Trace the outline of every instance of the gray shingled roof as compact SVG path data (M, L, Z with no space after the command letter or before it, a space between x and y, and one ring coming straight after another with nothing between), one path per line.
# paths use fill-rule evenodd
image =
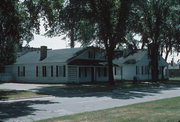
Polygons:
M61 62L65 62L69 59L77 55L76 54L76 53L84 49L85 48L67 48L69 49L64 49L52 50L48 50L47 53L47 58L43 59L45 60L40 61L40 51L36 51L30 52L18 58L17 59L15 64L27 64L42 63L50 63Z
M130 56L118 58L113 60L113 63L116 64L134 64L141 60L148 52L145 50L138 50L137 52L129 55Z

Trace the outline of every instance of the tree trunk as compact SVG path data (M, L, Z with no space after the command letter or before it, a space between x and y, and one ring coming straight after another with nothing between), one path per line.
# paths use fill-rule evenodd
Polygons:
M109 80L108 78L110 84L113 85L115 84L114 80L113 71L113 61L112 63L113 57L113 52L112 51L108 51L107 55L108 61L108 76Z
M149 49L150 53L149 53L151 60L151 71L152 81L157 81L158 79L159 70L158 69L158 64L159 56L158 49L158 45L154 43L153 43L149 45Z
M151 60L152 60L152 81L157 81L158 79L159 70L158 69L158 56L157 52L154 51L154 53Z
M74 48L75 44L74 34L74 30L72 26L70 33L70 47L73 48Z
M170 50L167 50L166 53L165 57L165 61L167 61L167 60Z
M142 49L144 49L145 43L146 42L142 42L141 50Z

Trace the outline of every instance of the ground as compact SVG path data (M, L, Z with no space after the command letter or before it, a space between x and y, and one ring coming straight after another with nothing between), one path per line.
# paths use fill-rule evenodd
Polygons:
M180 87L176 85L162 85L148 87L132 88L123 89L119 88L105 90L107 87L101 87L102 91L99 91L90 85L90 89L86 90L88 85L84 85L81 90L77 84L76 86L70 85L47 85L39 84L41 85L35 84L37 85L31 84L21 84L8 83L0 85L0 89L22 90L26 90L35 92L39 94L45 94L50 96L21 99L7 100L0 100L0 121L5 121L9 122L18 121L23 121L30 122L36 120L40 120L55 117L72 114L81 112L98 110L127 105L155 100L180 96ZM89 91L93 89L95 91Z
M39 121L42 122L176 122L180 121L180 116L179 118L180 112L180 97L174 97L176 98L171 98L158 100L142 103L134 104L121 107L117 107L108 109L101 110L89 112L85 112L71 115L62 116L60 117L43 120Z

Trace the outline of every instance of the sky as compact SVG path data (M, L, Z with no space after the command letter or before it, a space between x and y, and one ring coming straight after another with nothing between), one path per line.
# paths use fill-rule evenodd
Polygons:
M30 40L29 46L31 47L35 47L46 46L50 49L58 49L69 48L69 40L68 38L64 39L62 39L66 36L64 35L63 35L59 37L47 37L42 35L45 33L45 30L43 26L43 22L41 20L40 27L40 33L39 35L35 34L34 33L34 38L31 42ZM80 45L81 44L77 43L76 42L75 47L80 47ZM24 45L26 45L25 42Z
M34 40L33 40L29 43L30 47L35 47L46 46L51 49L58 49L69 48L69 41L67 37L66 40L61 39L65 36L57 37L53 37L51 38L45 37L41 35L34 35ZM81 44L77 44L76 42L76 47L79 47L80 45Z

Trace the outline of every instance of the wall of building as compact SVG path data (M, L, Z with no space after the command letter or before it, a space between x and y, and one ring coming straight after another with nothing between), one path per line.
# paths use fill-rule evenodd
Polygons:
M123 68L123 74L122 79L129 80L133 80L133 79L136 75L136 66L134 65L124 65Z
M59 76L61 75L56 76L56 66L64 66L68 67L63 63L52 63L50 64L36 64L20 65L14 65L13 72L15 79L18 82L29 82L46 83L65 83L67 80L67 72L66 70L66 74L65 78L64 76ZM43 76L43 66L47 67L46 68L46 74L47 75ZM53 75L51 75L51 68L53 65ZM23 75L23 67L25 67L25 75ZM18 75L18 66L20 68L20 72ZM37 76L36 69L38 66L38 74Z
M168 70L169 72L169 77L180 77L180 69L170 69Z
M117 68L116 69L116 76L114 72L114 76L115 80L134 80L134 76L135 77L139 80L151 80L151 70L149 66L150 60L150 59L146 54L138 63L134 64L118 64L121 65ZM161 69L160 67L165 66L163 67L167 66L167 64L161 56L159 59L159 72L160 71L161 71ZM162 73L160 72L159 76L159 79L162 79L163 77L162 78ZM167 78L167 75L165 75L166 74L165 71L163 71L164 75L164 79L165 78ZM122 67L122 73L120 73L120 67ZM138 67L138 72L137 70Z
M12 73L13 67L12 65L8 65L4 67L4 71L0 73L0 82L6 82L13 81L13 77Z
M13 81L13 78L11 74L9 73L0 73L0 82L6 82Z

